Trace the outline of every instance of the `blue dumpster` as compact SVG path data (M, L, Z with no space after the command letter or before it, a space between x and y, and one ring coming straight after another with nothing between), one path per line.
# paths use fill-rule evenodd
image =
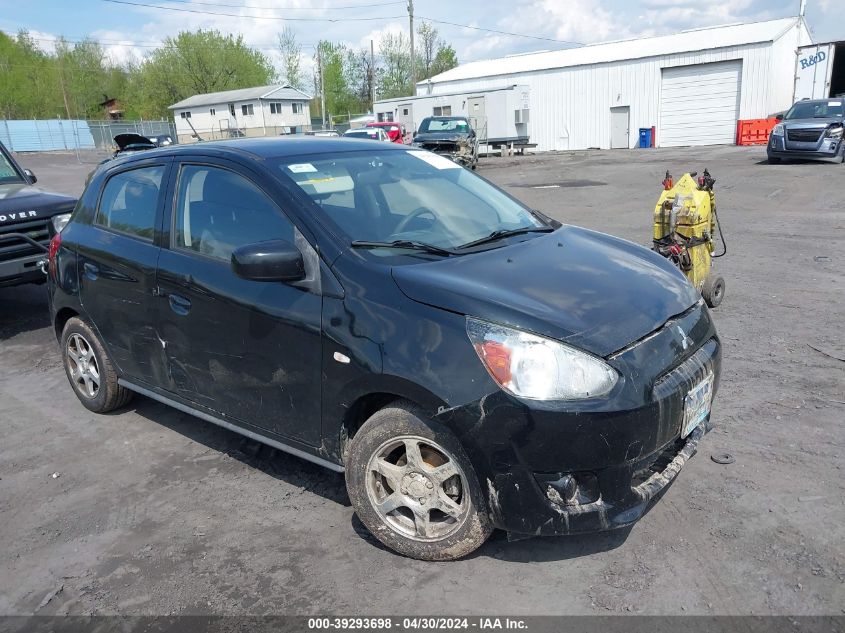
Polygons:
M652 144L651 142L652 134L652 128L639 128L639 148L650 148Z

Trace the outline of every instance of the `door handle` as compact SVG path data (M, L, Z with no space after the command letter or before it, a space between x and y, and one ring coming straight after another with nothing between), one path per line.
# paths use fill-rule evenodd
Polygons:
M191 307L191 301L183 296L175 294L170 294L168 298L171 309L177 314L184 316L187 315Z
M85 276L92 281L97 279L99 275L99 268L95 264L88 262L83 263L83 268Z

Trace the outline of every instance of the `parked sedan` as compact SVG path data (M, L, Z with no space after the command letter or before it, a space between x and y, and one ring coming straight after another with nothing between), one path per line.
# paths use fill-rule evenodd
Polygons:
M350 500L361 521L382 543L407 556L430 560L458 559L479 547L496 527L518 535L553 535L607 530L636 522L691 457L709 425L711 401L719 382L721 346L710 313L686 278L663 257L631 242L556 222L442 156L393 144L302 137L282 140L250 139L172 147L118 158L97 170L66 228L50 243L50 308L69 383L84 406L100 414L122 407L136 392L345 475Z
M795 103L772 129L767 148L767 155L770 163L775 163L787 158L822 158L833 159L840 163L845 162L845 142L843 142L843 117L845 117L845 100L838 99L805 100Z
M379 128L384 130L392 143L405 144L407 135L407 132L404 125L399 123L386 121L384 122L378 121L380 122L370 122L365 126L368 128Z

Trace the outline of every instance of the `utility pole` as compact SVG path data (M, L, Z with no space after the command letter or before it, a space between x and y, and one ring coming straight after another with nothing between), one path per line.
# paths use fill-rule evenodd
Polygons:
M370 93L371 109L374 114L375 90L375 76L374 53L374 43L371 39L370 46L371 49L370 54L370 66L369 71Z
M412 95L416 95L416 65L415 52L414 37L413 0L408 0L409 25L410 31L410 45L411 67L412 91Z
M325 91L324 78L320 43L317 48L317 54L318 70L320 78L321 107L322 123L322 128L326 129L326 114Z

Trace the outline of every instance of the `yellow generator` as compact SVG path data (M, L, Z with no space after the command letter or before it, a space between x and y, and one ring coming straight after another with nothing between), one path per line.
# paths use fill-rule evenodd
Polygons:
M712 270L712 259L726 254L726 247L718 221L713 187L716 182L705 168L702 176L696 178L697 172L686 173L675 183L667 170L663 183L664 187L654 212L653 250L674 262L701 294L709 307L716 307L721 303L725 290L725 281ZM715 233L718 228L723 247L721 254L715 254Z

